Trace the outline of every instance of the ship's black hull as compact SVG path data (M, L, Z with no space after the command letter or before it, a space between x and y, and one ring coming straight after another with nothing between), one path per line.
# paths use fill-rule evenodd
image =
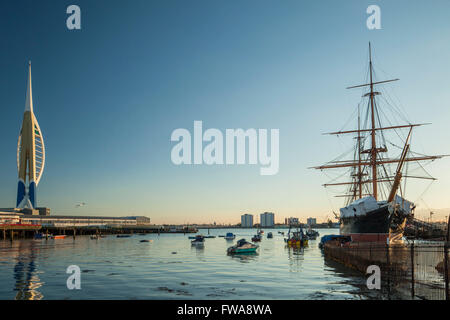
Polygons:
M353 241L385 241L389 236L391 224L391 216L388 206L384 206L376 210L369 212L365 215L350 217L345 217L340 219L340 234L351 236Z
M370 212L365 215L352 217L341 218L340 233L344 235L346 234L359 233L389 233L389 226L390 226L388 205L381 208Z

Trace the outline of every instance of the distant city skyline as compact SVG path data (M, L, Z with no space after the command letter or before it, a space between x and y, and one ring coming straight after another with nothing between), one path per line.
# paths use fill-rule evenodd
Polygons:
M419 152L429 154L450 154L449 107L450 41L449 1L437 0L432 5L419 1L377 1L382 13L382 30L368 30L366 9L372 1L276 1L214 2L203 0L164 2L137 0L132 2L76 1L81 10L81 30L69 30L66 25L68 3L57 1L29 1L0 3L1 36L5 50L0 51L0 94L2 101L0 124L0 207L14 207L17 196L17 139L25 106L28 62L33 62L33 97L34 111L45 136L46 166L36 197L38 205L51 208L51 215L148 216L154 224L213 223L239 223L241 214L275 213L275 223L283 223L285 218L297 217L304 222L311 216L322 222L338 213L344 201L322 186L329 177L308 168L329 160L347 147L339 138L324 136L324 132L341 129L360 100L361 92L348 92L345 88L365 80L369 40L373 46L375 67L381 78L390 77L402 79L389 87L412 122L425 122L433 125L418 129L412 145ZM248 164L229 166L188 165L178 166L171 161L171 133L178 128L192 128L193 121L202 121L204 129L215 128L223 132L229 128L279 129L279 169L275 175L259 175L260 166ZM449 157L432 163L427 169L439 181L407 187L407 198L418 205L417 212L425 218L434 210L433 220L442 220L450 214L450 182Z

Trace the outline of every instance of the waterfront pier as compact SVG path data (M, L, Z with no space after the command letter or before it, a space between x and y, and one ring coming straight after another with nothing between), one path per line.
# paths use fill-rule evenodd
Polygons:
M175 228L167 226L151 225L85 225L81 226L77 225L68 225L60 226L56 225L24 224L0 224L0 239L5 240L23 239L28 238L33 238L35 234L40 232L46 235L62 235L71 236L75 239L77 236L96 235L129 234L145 234L154 233L158 234L169 233L181 233L185 234L198 232L198 229L190 227L181 227Z
M27 238L31 237L37 232L41 229L41 225L30 225L10 224L2 224L1 226L0 224L1 235L1 239L5 240L10 239L10 240L14 240L14 238Z

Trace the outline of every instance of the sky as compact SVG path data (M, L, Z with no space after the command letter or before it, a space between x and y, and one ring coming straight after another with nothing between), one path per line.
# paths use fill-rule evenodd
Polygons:
M7 1L0 3L0 207L14 207L17 189L16 147L25 105L27 62L32 61L34 111L43 133L46 149L46 167L37 191L38 205L50 207L54 215L149 216L153 223L238 223L243 213L275 212L275 222L283 222L285 217L317 217L321 222L342 206L342 198L336 198L321 186L329 179L318 171L308 168L333 159L342 152L341 139L321 134L341 129L361 99L361 91L348 91L346 87L364 82L367 71L368 43L372 43L375 68L382 79L389 77L402 79L389 85L406 111L409 121L433 123L419 129L414 138L418 151L429 154L450 154L450 133L448 129L450 92L450 40L449 0L423 1L329 1L269 0L107 1ZM192 132L195 120L203 121L203 128L229 129L240 128L280 129L279 173L265 177L259 174L260 165L174 165L171 160L171 133L178 128L185 128ZM426 182L409 197L425 212L437 209L442 218L450 212L450 181L449 158L435 162L426 169L439 180L428 187ZM367 7L376 3L381 9L381 30L369 30L366 25ZM74 3L81 8L81 30L68 30L66 8Z

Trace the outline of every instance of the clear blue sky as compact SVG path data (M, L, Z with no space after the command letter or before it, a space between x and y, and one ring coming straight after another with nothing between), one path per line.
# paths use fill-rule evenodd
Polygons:
M446 0L424 1L269 1L265 0L189 1L9 1L0 3L0 99L0 207L12 207L15 203L17 178L16 148L25 102L27 61L32 59L34 109L46 142L47 159L45 172L38 188L38 205L51 207L53 214L108 215L148 215L156 223L215 222L238 222L240 214L274 211L278 222L289 216L316 216L321 220L339 207L341 201L331 200L321 185L327 178L308 167L330 160L342 151L336 139L320 133L341 129L359 101L361 92L350 92L344 87L364 81L369 41L373 42L375 63L389 76L401 78L400 82L392 85L412 122L433 122L432 126L422 128L415 141L427 154L450 154L448 122L450 118L450 2ZM192 129L194 120L202 120L205 128L275 128L280 129L280 170L276 176L259 176L259 166L174 166L170 159L172 131L177 128ZM430 172L439 179L424 197L428 206L435 208L450 208L450 172L448 159L432 165ZM378 3L382 12L382 30L369 31L366 27L366 7ZM66 7L72 4L80 5L82 30L72 32L66 28ZM74 208L79 201L88 203L84 208Z

